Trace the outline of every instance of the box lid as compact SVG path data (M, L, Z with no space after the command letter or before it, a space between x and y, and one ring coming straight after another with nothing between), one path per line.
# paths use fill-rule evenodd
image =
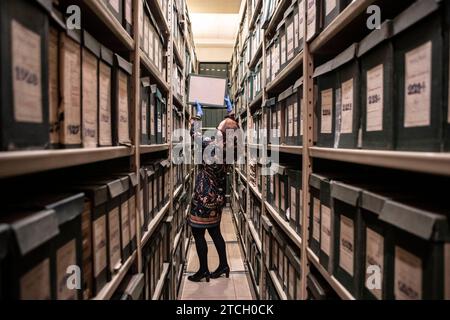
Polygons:
M331 60L327 62L326 63L319 66L314 70L313 78L315 78L321 76L330 72L333 70L333 60Z
M97 57L100 57L101 53L101 44L92 36L86 31L83 31L83 43L85 48L86 48L93 54Z
M293 93L293 86L291 86L283 92L278 96L278 102L281 102L285 100L290 97Z
M358 45L356 42L349 47L337 56L335 58L334 57L332 69L334 70L352 61L356 56Z
M66 32L67 36L77 43L80 44L82 43L82 35L80 30L73 29L67 29Z
M273 226L269 219L267 217L263 216L261 216L261 220L263 228L267 231L270 232Z
M114 179L116 180L112 180L106 183L108 188L110 199L113 199L119 196L125 192L125 191L123 188L123 187L121 179Z
M73 190L79 191L85 193L86 197L90 199L94 207L97 207L105 203L108 199L108 193L107 186L105 185L101 185L93 183L94 184L87 184L77 185L70 188Z
M361 197L361 207L375 214L379 215L381 212L385 203L389 198L381 194L365 190L363 190Z
M148 167L146 170L147 177L151 178L152 177L154 176L155 172L153 169L153 167Z
M380 215L380 220L388 223L400 229L412 234L425 240L441 241L449 238L449 227L447 217L443 215L431 212L421 208L414 207L408 204L398 202L394 200L387 200L384 205Z
M283 31L285 31L281 29L283 28L285 24L285 20L283 20L285 19L281 20L277 26L277 27L276 31L278 32Z
M303 78L304 77L302 77L298 79L295 83L293 87L294 92L295 92L302 86L303 86L304 81Z
M309 180L309 185L319 190L320 190L321 182L324 181L329 181L329 179L324 176L316 174L311 174Z
M301 264L299 256L294 251L291 247L287 246L286 249L286 254L288 259L293 266L299 274L301 271Z
M133 65L121 57L117 54L114 54L115 60L119 68L128 74L131 75L133 70Z
M272 99L268 99L266 102L266 107L271 108L275 106L276 104L276 98L270 98Z
M314 275L310 273L310 274L307 275L307 284L308 288L311 292L312 296L317 300L325 300L327 295L327 294L317 279Z
M58 220L59 226L69 221L71 221L80 216L83 211L84 205L84 201L85 193L78 193L76 194L52 194L39 196L39 198L33 199L30 200L32 204L40 207L39 209L53 210Z
M124 176L120 178L122 184L123 192L128 192L130 188L130 180L128 175Z
M113 52L104 46L101 46L101 60L108 64L108 65L113 66L114 61L113 56Z
M170 166L170 161L168 160L164 160L160 162L160 165L165 168L171 167Z
M290 7L286 10L284 14L284 18L285 20L288 19L289 15L293 14L294 10L294 0ZM295 2L296 4L296 1Z
M10 227L6 224L0 224L0 261L6 257L8 250L9 239L10 233Z
M140 79L142 87L146 88L149 87L150 87L151 83L150 78L148 77L144 77Z
M359 43L357 57L361 57L362 56L378 45L391 38L392 36L392 20L386 20L381 26L381 28L373 31Z
M146 170L145 168L141 168L140 167L139 172L141 179L145 179L146 175Z
M66 30L66 25L64 21L64 17L62 13L52 6L50 13L50 16L53 22L57 25L60 30Z
M41 211L20 213L21 217L11 223L11 228L15 236L21 255L24 256L40 246L44 244L59 234L58 220L57 219L54 210L43 210Z
M133 275L130 279L127 286L124 291L125 294L132 300L138 300L142 294L144 289L144 275L145 274L141 273L139 274Z
M128 173L128 176L130 180L130 183L132 187L136 187L138 183L138 181L137 176L135 172L131 172L133 173Z
M331 197L346 203L352 206L357 206L360 198L361 197L362 189L343 183L339 182L333 181L331 183Z
M393 35L395 36L406 30L428 16L437 11L440 7L441 0L420 0L415 2L405 10L396 17L393 22Z

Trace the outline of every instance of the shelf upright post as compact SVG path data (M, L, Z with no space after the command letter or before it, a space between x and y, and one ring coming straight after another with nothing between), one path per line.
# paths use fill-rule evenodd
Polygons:
M302 108L302 113L304 121L303 133L303 167L302 174L303 186L302 213L302 227L301 236L302 240L301 251L301 300L307 300L307 292L306 288L307 282L307 275L309 271L307 248L308 240L308 218L310 205L309 188L309 177L312 172L313 159L311 158L309 148L313 146L314 114L314 98L313 69L313 59L308 42L306 41L306 37L303 37L304 52L303 69L304 81L303 90L304 102ZM306 30L307 12L307 1L304 1L304 17L303 21L304 25L304 30Z

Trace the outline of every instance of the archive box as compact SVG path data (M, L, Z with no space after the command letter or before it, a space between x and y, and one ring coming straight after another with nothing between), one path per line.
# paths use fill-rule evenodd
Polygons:
M394 49L391 41L392 25L390 19L381 25L381 29L374 31L359 43L358 52L358 59L360 60L361 72L361 110L362 132L362 145L363 149L373 149L392 150L394 147L394 96L395 92L394 85Z
M317 120L317 146L322 147L334 147L336 121L335 123L336 111L336 101L335 92L340 90L338 88L336 76L333 72L333 60L331 60L326 63L316 68L314 72L315 84L318 90L318 96L317 103L315 107L315 112Z
M272 245L273 245L272 250L272 256L273 268L276 272L281 284L283 284L285 263L285 256L284 252L285 252L287 246L287 242L283 235L273 228L272 231L273 238Z
M18 1L2 1L0 5L0 19L2 23L0 30L2 36L0 40L0 58L2 66L2 74L0 82L0 87L2 99L1 110L1 128L0 149L5 150L32 149L43 149L49 144L49 79L48 75L49 15L52 3L48 0L40 0L28 1L20 0Z
M55 253L54 242L59 233L58 226L58 221L53 210L39 210L37 211L30 211L9 213L1 217L1 222L9 225L12 232L12 236L9 245L8 259L6 264L5 277L7 291L6 298L14 300L49 300L55 298L55 293L52 284L54 280L54 275L51 271L51 267L54 262L54 255Z
M98 85L99 89L99 104L98 127L99 142L98 143L100 147L108 147L113 145L112 132L112 70L114 62L113 54L110 50L103 46L101 46L101 57L99 65L99 81Z
M291 5L286 12L285 11L284 17L286 28L286 65L288 65L290 61L292 61L295 56L295 42L294 40L295 36L294 15L294 5Z
M137 215L136 206L136 199L138 180L136 173L132 172L127 174L129 179L128 202L129 215L130 229L130 249L131 253L135 252L137 248L137 231L136 233L137 224L136 220L137 218L136 213Z
M306 33L306 41L310 41L317 35L320 33L322 26L321 3L323 1L317 0L304 0L307 1L307 10Z
M364 276L360 278L363 282L361 298L365 299L392 300L393 297L387 289L387 284L392 281L392 274L388 273L388 267L392 262L392 254L388 253L389 249L388 245L389 241L389 226L379 218L383 208L384 204L390 198L385 195L370 190L363 190L361 197L360 212L361 210L362 248L361 266ZM381 279L381 288L370 288L367 286L370 274L369 269L375 267L379 268Z
M143 20L143 32L144 38L142 44L142 49L144 53L149 59L153 64L154 59L153 50L153 36L150 25L150 21L148 8L146 2L144 2L144 7L143 11L145 12ZM152 54L149 53L151 52Z
M289 213L285 214L290 217L289 218L290 225L294 231L301 235L302 231L302 198L303 194L302 189L302 172L298 170L292 169L288 169L287 173L288 175L288 189L289 187L288 195Z
M380 215L380 219L393 227L390 229L392 242L387 245L393 257L393 264L389 266L389 273L393 274L387 287L396 300L426 300L435 299L440 300L449 298L449 289L448 285L450 276L448 259L449 253L449 226L448 217L444 215L448 210L437 209L435 203L425 203L421 202L419 206L414 202L419 202L415 199L411 201L402 201L392 200L386 201Z
M437 151L441 150L443 123L443 109L442 105L443 93L443 25L439 10L441 5L435 0L422 0L416 2L394 19L393 26L395 61L398 93L396 101L397 110L396 119L397 119L396 146L397 150Z
M284 123L282 127L284 127L284 139L283 143L290 145L295 145L298 140L299 135L298 131L299 119L299 108L297 90L294 90L293 86L286 90L283 94L283 98L285 99L284 114Z
M133 34L133 0L123 0L123 17L122 22L123 20L123 25L128 34L131 35Z
M115 53L114 58L113 89L114 88L112 115L113 113L113 137L116 145L128 145L131 143L130 134L130 118L131 110L130 106L131 102L131 77L133 70L133 65Z
M271 259L272 237L272 230L273 226L269 219L265 216L261 216L262 226L262 240L263 250L262 250L265 256L264 259L267 269L271 270L270 269L272 265Z
M121 243L122 261L125 262L131 255L131 242L130 219L129 196L130 186L131 188L130 180L128 175L124 175L120 177L122 188L122 192L119 197L120 197L120 209L121 231Z
M320 209L319 224L315 224L314 228L321 228L316 232L320 232L319 240L320 238L320 248L318 257L321 265L327 270L331 273L332 267L332 263L331 259L333 255L333 240L334 234L333 230L334 218L332 215L332 211L331 186L331 177L326 178L322 177L320 183L320 204L315 203L313 206L320 205Z
M142 167L141 167L139 171L140 178L140 182L138 210L140 218L141 232L143 235L148 229L148 219L147 208L148 202L147 195L148 193L146 180L147 182L147 176L146 169Z
M348 5L348 4L352 2L352 0L334 0L328 1L330 0L326 1L323 1L323 10L324 24L324 28L331 24L331 23Z
M278 209L279 207L279 212L283 219L290 222L290 218L287 214L287 210L289 209L289 192L288 167L284 165L279 165L278 175L279 191L279 202Z
M6 299L5 293L6 295L6 289L5 266L6 268L5 260L8 253L8 248L10 236L10 229L8 225L6 224L0 224L0 297L1 301Z
M309 224L309 247L316 255L318 258L321 251L321 244L320 240L321 232L321 188L322 182L329 181L326 177L319 175L315 174L311 174L309 179L310 193L310 201ZM331 245L331 238L330 243Z
M60 41L61 33L65 32L65 23L63 22L61 13L52 8L49 29L48 60L48 70L49 92L49 148L54 149L59 148L60 138L60 125L59 116L60 94L60 48Z
M144 274L141 273L133 275L129 275L124 279L114 295L112 299L113 300L131 301L135 301L144 300L144 289L145 287Z
M82 142L84 148L96 148L98 144L98 114L99 110L98 106L99 96L98 80L99 75L98 70L99 60L101 53L101 46L98 41L93 38L90 34L84 31L83 36L82 63Z
M273 41L274 41L272 49L271 58L272 58L271 73L271 80L274 81L279 72L281 67L280 62L280 43L279 34L275 35Z
M303 78L299 78L294 85L293 91L296 96L292 98L296 100L294 100L293 105L293 132L294 138L293 136L292 144L298 146L303 146L303 132L304 128L303 113Z
M289 129L293 129L292 122L292 118L289 119L289 111L291 111L291 96L293 96L293 86L291 86L288 88L278 96L278 99L276 107L277 117L277 123L276 128L280 130L278 137L280 141L278 145L284 144L287 138L287 135L292 135L292 131ZM291 126L288 125L287 121L291 121Z
M88 296L93 296L97 295L107 282L108 277L107 228L106 205L108 198L108 191L106 185L91 184L83 184L85 185L73 186L71 189L85 193L85 203L82 215L83 263L83 275L87 276L90 275L91 279L84 279L84 290L90 290L89 285L92 284L92 291L90 295L87 291Z
M356 58L358 44L353 44L336 57L333 61L333 67L339 80L339 84L341 100L338 102L336 97L336 117L340 119L339 124L335 129L335 147L340 148L354 148L358 147L358 141L360 126L360 77L359 64Z
M266 75L266 83L269 84L272 80L272 56L274 43L273 39L268 42L266 50L266 62L265 66L266 70L265 69Z
M162 174L161 182L163 187L161 187L162 195L162 199L163 204L167 204L169 201L169 197L170 197L169 193L170 175L170 161L168 160L164 160L160 162L161 168L161 176Z
M68 30L60 35L61 56L60 67L61 99L59 115L60 123L60 143L62 148L74 148L81 147L82 143L81 132L81 125L82 81L81 74L82 70L81 65L81 43L82 41L81 32L74 30Z
M286 22L287 21L283 20L278 24L277 29L277 34L279 41L279 61L280 59L279 66L280 64L279 71L280 71L284 69L287 63L287 41L286 26Z
M156 193L158 189L156 188L155 173L153 166L149 166L148 168L147 166L147 182L148 188L147 186L148 193L147 191L148 197L147 195L148 201L148 212L149 218L146 220L150 221L156 215L158 210Z
M123 16L123 10L124 12L123 4L123 0L103 0L106 4L108 8L111 13L117 20L120 24L122 24Z
M361 189L339 182L333 181L331 185L331 195L333 203L334 226L333 253L334 276L354 297L359 298L361 290L361 281L362 271L360 267L360 262L362 258L361 220L359 207L361 198Z
M286 292L289 300L301 300L301 263L300 259L298 255L291 247L286 247L287 265L287 288ZM298 251L301 250L297 247Z
M294 9L294 20L295 36L294 40L295 50L295 54L299 54L303 49L303 45L305 34L304 14L305 10L304 0L298 0L300 1L296 1L293 3Z
M141 88L140 86L141 99L140 103L141 109L140 116L141 114L141 123L140 127L141 137L141 144L146 145L150 144L150 136L149 132L150 124L149 117L150 87L150 78L146 77L141 79Z
M267 144L271 144L273 140L272 140L274 136L274 131L271 129L273 128L272 121L272 115L275 111L276 102L276 98L271 98L266 101L265 110L266 116L266 120L267 120L265 124L266 125L267 137Z
M157 144L163 144L166 142L165 139L165 131L164 126L165 124L164 117L166 117L166 111L167 107L166 105L166 101L161 92L157 89L155 99L156 97L156 115L155 119L156 123Z
M150 94L149 101L149 135L150 139L149 141L151 145L157 144L157 133L156 120L157 116L156 115L157 101L156 97L157 91L157 85L151 85L149 89L149 96Z
M57 194L41 195L35 198L28 198L20 206L30 207L27 209L42 210L54 210L58 225L59 233L55 238L53 244L55 250L54 263L51 264L51 273L55 275L52 279L52 286L57 300L75 300L82 299L82 290L70 290L67 286L67 280L68 276L67 271L69 267L74 265L81 266L83 262L82 257L82 216L84 205L84 193L71 194Z

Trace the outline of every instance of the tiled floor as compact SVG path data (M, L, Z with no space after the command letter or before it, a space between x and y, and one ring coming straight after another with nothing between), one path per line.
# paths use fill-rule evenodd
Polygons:
M230 212L227 209L224 214L221 227L224 238L227 243L227 255L231 270L231 274L229 279L223 278L213 280L209 283L204 282L198 283L194 283L187 280L187 276L198 270L198 258L193 241L189 250L187 265L187 272L184 278L180 292L180 300L253 300L248 277L245 268L234 226ZM218 255L211 238L207 234L208 248L208 261L210 270L215 270L218 265Z

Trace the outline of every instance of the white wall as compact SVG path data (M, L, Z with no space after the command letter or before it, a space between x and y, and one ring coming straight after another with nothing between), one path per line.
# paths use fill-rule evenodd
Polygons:
M196 47L196 51L199 62L230 62L233 50L233 47L213 47L205 46L205 47L197 45Z

